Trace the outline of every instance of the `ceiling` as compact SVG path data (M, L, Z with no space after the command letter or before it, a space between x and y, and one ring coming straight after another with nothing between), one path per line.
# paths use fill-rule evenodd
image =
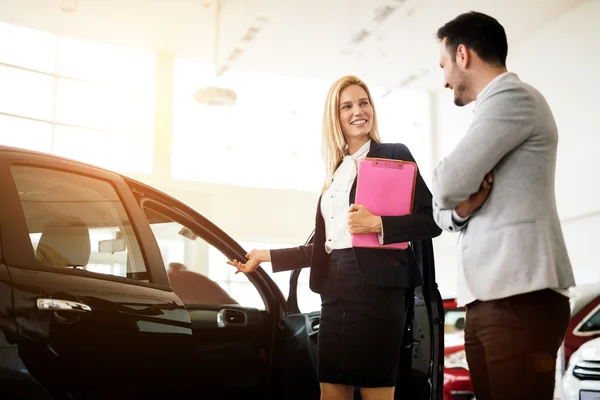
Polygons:
M222 0L218 64L222 68L236 68L259 71L270 74L320 78L331 80L348 73L357 75L371 84L383 85L389 88L406 87L441 86L441 75L438 69L438 44L434 36L437 28L460 13L471 10L478 10L494 16L505 26L509 39L509 47L515 46L530 34L584 0L546 0L542 1L498 0L302 0ZM216 0L0 0L0 21L102 43L116 44L149 51L170 51L178 56L213 63L215 54ZM243 40L245 35L253 40Z

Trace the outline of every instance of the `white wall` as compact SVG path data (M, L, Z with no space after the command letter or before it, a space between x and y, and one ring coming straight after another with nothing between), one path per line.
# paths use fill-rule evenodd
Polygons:
M600 227L600 186L598 182L600 151L599 145L600 83L598 76L600 69L600 46L596 38L600 33L600 1L589 0L547 25L519 43L513 44L509 50L508 69L517 73L521 79L531 84L544 94L553 110L559 129L559 144L556 181L557 201L569 252L578 284L593 281L600 281L600 241L596 232ZM472 113L472 108L459 109L453 105L450 92L435 93L436 132L438 160L450 151L468 127ZM442 290L444 295L453 295L455 286L455 235L444 233L436 245L436 253Z

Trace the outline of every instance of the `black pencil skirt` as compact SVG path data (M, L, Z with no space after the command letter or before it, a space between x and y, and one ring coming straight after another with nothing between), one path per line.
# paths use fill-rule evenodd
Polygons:
M396 386L406 315L406 290L402 288L386 288L371 285L364 280L353 253L352 249L333 250L329 261L327 278L321 291L322 304L318 343L318 376L320 382L339 384L368 388Z

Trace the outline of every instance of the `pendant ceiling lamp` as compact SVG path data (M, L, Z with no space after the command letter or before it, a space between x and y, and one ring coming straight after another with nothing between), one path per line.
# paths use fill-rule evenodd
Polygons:
M231 89L215 85L213 86L208 86L198 89L194 94L194 100L201 104L212 106L234 106L237 99L237 94ZM221 69L219 65L220 29L221 22L222 0L216 0L215 31L214 55L215 77L215 84L221 74Z

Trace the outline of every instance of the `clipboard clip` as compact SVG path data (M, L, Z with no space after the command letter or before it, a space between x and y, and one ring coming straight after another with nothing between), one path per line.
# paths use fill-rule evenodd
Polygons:
M373 167L386 168L394 168L402 170L404 167L404 163L396 160L392 161L383 159L377 159L373 160Z

